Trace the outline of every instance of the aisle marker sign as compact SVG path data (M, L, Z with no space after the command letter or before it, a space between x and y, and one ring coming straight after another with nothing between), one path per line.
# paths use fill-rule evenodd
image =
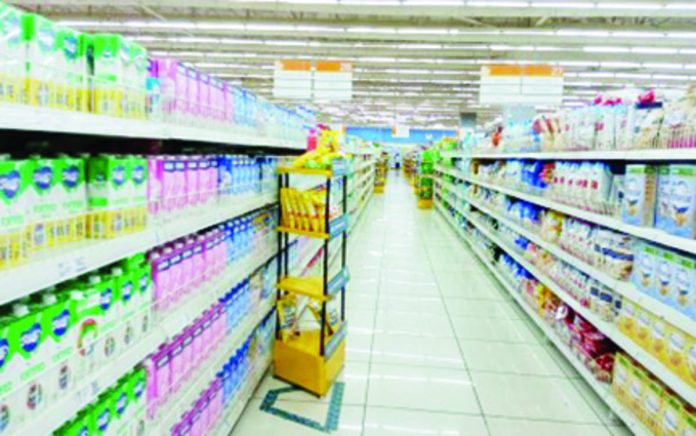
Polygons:
M480 104L499 105L558 105L562 104L563 88L563 68L549 65L488 65L481 68L480 99Z
M297 60L282 60L276 62L274 74L274 83L273 94L275 98L304 99L311 99L312 93L312 65L311 61Z
M306 60L280 60L275 63L273 94L275 98L302 99L310 100L310 99L326 101L347 100L352 99L353 83L353 67L351 63L342 61L318 61L314 62Z

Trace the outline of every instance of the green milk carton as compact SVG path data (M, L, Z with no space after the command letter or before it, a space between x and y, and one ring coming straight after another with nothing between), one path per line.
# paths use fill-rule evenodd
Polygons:
M25 103L25 56L24 45L22 42L22 18L24 13L10 6L0 3L0 57L3 61L0 64L0 102L13 103Z
M92 408L91 413L92 425L95 435L107 435L114 434L112 427L114 423L114 414L112 396L112 390L108 390L101 395L100 395L97 401Z
M11 343L12 339L10 336L11 331L11 327L14 323L14 316L10 313L3 313L0 317L0 432L4 433L11 433L19 427L17 418L19 405L21 404L21 400L15 401L15 388L17 384L15 373L11 373L9 368L12 366L12 361L16 353L16 347Z
M90 374L97 366L98 342L101 324L101 311L99 294L93 290L84 276L66 284L66 293L74 307L74 311L76 315L76 327L73 335L77 349L75 356L74 372L77 379L83 378Z
M118 337L119 311L120 304L118 290L115 289L113 277L109 274L92 274L88 277L89 291L91 294L88 298L93 299L96 294L98 301L98 307L96 310L96 318L99 331L98 336L97 356L98 365L102 365L107 363L115 357L120 350Z
M131 41L125 41L124 48L128 50L128 61L124 63L123 83L127 90L127 102L128 112L125 116L131 118L142 119L146 118L147 86L149 62L147 49L141 45Z
M112 389L110 401L112 402L113 420L111 434L124 435L130 434L129 429L133 415L133 406L131 402L131 397L129 391L130 387L129 382L129 374L120 379Z
M143 337L149 330L151 319L151 313L150 309L151 299L151 274L149 264L145 262L144 254L141 254L133 256L121 262L121 267L133 285L133 289L130 295L130 300L126 302L126 291L121 291L121 303L124 308L125 312L122 316L122 320L127 321L131 330L124 333L132 335L130 343L135 343Z
M8 363L5 374L12 384L14 392L10 393L8 403L9 416L14 416L14 424L20 427L30 420L35 418L45 409L46 401L45 375L48 364L42 349L45 339L44 332L41 326L40 312L32 310L31 306L23 302L12 305L13 316L7 320L9 332L8 337L8 345L11 350L12 358Z
M122 36L115 34L93 34L94 80L92 88L94 103L94 112L100 114L121 117L123 113L123 100L122 79L124 63L131 58Z
M22 39L24 44L27 91L27 101L31 106L58 108L57 102L56 91L60 73L58 68L60 64L60 49L58 45L58 38L59 26L42 16L35 14L24 14L22 18Z
M29 229L30 240L28 249L33 253L57 245L57 229L60 225L60 220L56 219L59 207L59 200L56 189L58 178L56 174L56 160L38 157L30 158L29 164L31 180L28 192Z
M81 32L72 29L60 27L58 31L57 36L57 42L60 53L59 59L60 71L56 84L57 108L75 111L79 111L83 110L83 105L80 99L80 91L86 78L85 56L80 43L80 38Z
M62 427L56 432L56 436L91 436L95 434L90 410L80 411L77 417Z
M78 91L78 100L81 105L81 110L85 112L92 112L96 113L96 108L94 100L93 89L94 82L93 78L94 74L94 39L91 34L83 33L79 35L79 50L84 59L84 70L81 72L84 78L81 82L81 87Z
M85 175L85 159L65 156L60 156L56 161L56 174L58 178L57 190L60 201L59 215L60 219L60 229L58 233L58 244L77 242L86 238L87 209L87 195Z
M119 236L125 232L126 210L130 202L128 197L129 185L128 180L130 163L129 159L111 155L100 155L89 159L87 165L87 188L90 211L88 226L88 235L93 238L110 238Z
M24 243L24 234L26 222L27 192L29 177L28 173L29 167L25 161L8 159L0 161L0 269L7 267L12 267L26 260L26 251Z
M131 156L129 159L129 173L128 177L129 183L129 189L127 195L129 198L128 226L131 232L140 231L145 229L147 222L148 211L147 198L148 166L147 159L140 156Z
M136 435L147 435L147 418L146 414L147 406L146 390L147 382L147 374L145 369L141 368L137 368L128 378L128 382L131 407L131 434Z

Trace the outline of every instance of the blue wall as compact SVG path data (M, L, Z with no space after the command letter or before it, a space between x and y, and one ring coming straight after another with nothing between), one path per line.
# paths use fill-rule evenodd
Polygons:
M431 142L435 142L444 137L456 137L457 134L455 130L419 129L410 129L410 138L396 138L392 137L392 129L388 127L352 127L348 126L346 129L346 135L355 136L368 141L386 143L417 144L426 144Z

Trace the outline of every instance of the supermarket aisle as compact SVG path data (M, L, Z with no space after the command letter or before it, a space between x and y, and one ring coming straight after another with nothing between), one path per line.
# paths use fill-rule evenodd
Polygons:
M410 188L402 178L391 177L384 195L376 196L356 232L350 251L351 282L348 289L349 334L347 340L347 362L341 378L345 388L336 435L377 435L408 434L445 435L600 435L623 434L626 430L609 420L607 410L542 336L467 249L456 238L436 211L418 211ZM289 436L321 434L318 431L259 410L261 402L267 391L286 385L269 377L262 384L234 431L234 436L277 435ZM275 404L278 408L320 423L325 423L330 405L329 397L320 400L300 391L283 395Z

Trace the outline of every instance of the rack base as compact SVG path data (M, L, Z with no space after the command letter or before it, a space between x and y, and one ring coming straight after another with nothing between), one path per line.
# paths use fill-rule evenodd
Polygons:
M430 200L420 199L417 201L417 205L419 209L432 209L433 207L433 200Z
M327 358L318 354L317 348L320 341L319 330L302 332L300 337L292 339L288 341L276 340L274 348L274 376L306 390L320 397L326 395L342 368L345 360L345 339L341 342L331 356Z

